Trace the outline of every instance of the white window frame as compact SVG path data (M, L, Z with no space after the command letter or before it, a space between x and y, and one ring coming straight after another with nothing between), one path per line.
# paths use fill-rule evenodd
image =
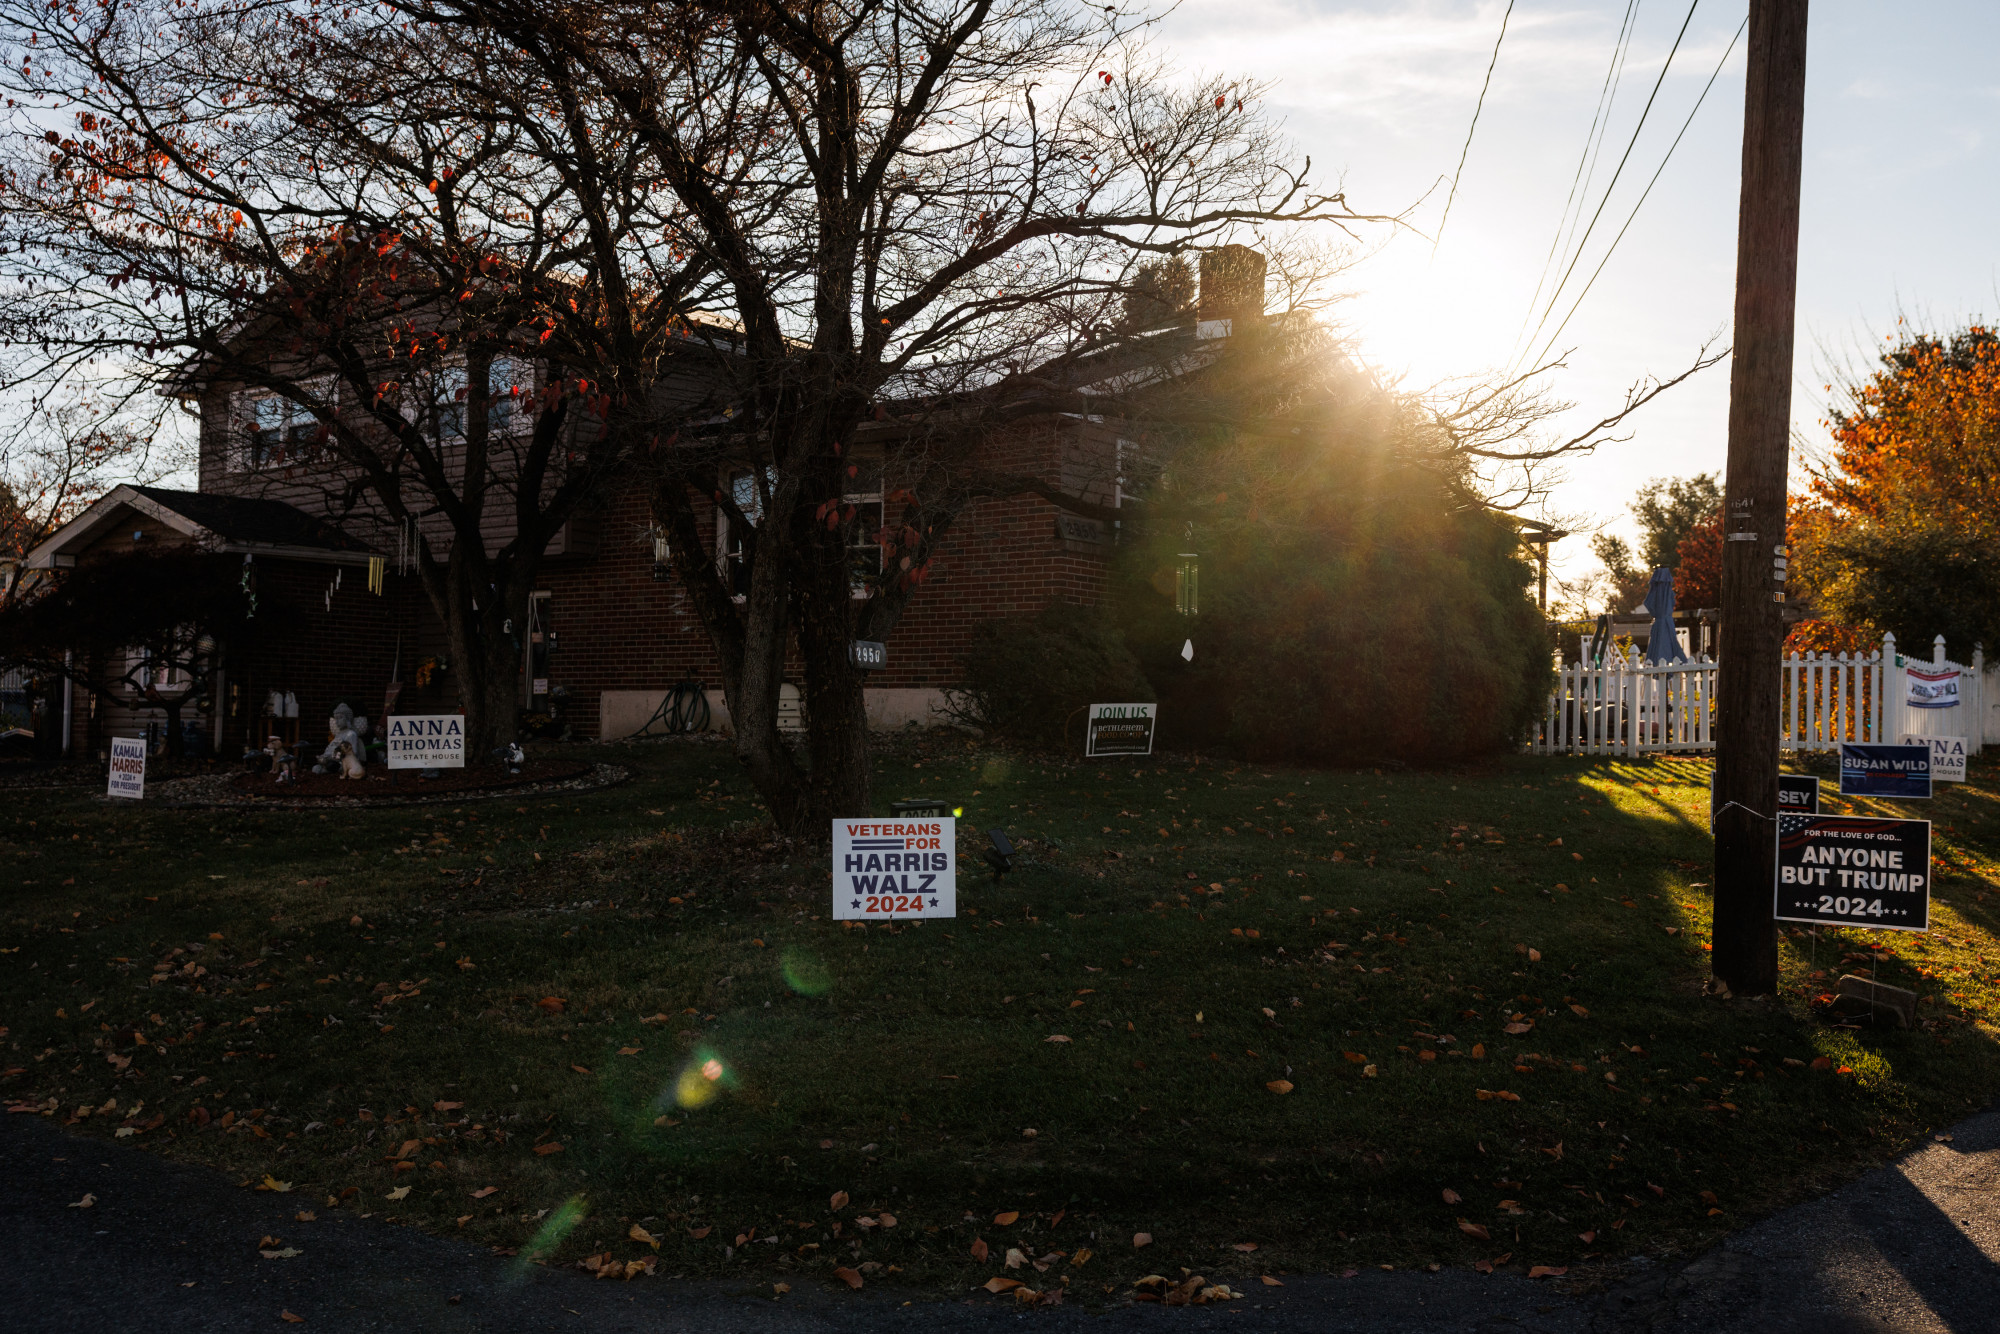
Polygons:
M319 429L319 418L308 409L274 390L249 388L236 392L226 457L229 472L259 472L293 466L310 458L309 448ZM258 438L264 429L274 429L279 435L276 456L258 458ZM331 376L306 381L302 386L310 397L323 398L337 387ZM259 426L266 405L270 405L275 422L272 428ZM292 445L303 442L306 447L292 453Z
M884 549L876 537L886 523L885 482L886 460L881 451L858 455L851 465L857 469L857 475L844 481L843 503L854 505L865 514L867 507L873 506L875 522L869 525L859 514L846 548L850 573L850 597L864 600L872 592L867 578L879 579L884 565ZM852 572L872 558L873 568L869 575L857 580Z
M740 546L731 540L731 519L722 507L717 505L715 515L715 557L717 569L734 602L741 604L747 600L747 592L737 592L737 581L742 564ZM762 501L755 483L756 466L748 463L725 464L720 480L739 510L745 515L753 529L762 518ZM770 486L769 465L764 465L767 476L766 486Z

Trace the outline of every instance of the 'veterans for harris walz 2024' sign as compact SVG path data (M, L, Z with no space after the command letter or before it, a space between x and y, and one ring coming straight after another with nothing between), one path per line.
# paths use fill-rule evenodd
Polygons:
M1866 796L1897 799L1929 799L1932 795L1929 746L1925 745L1902 745L1842 743L1840 747L1840 794L1847 796Z
M927 817L895 820L843 819L833 821L833 877L832 915L834 920L880 920L955 916L955 818Z
M1930 822L1841 816L1779 815L1774 917L1784 920L1915 931L1927 931L1930 875Z
M401 715L389 717L385 736L388 768L406 768L465 767L464 716L457 714L443 715Z

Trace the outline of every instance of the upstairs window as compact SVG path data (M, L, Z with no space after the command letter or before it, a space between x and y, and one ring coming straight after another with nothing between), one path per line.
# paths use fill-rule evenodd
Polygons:
M488 364L488 438L502 438L527 428L533 417L522 401L534 391L532 366L523 359L498 355ZM464 440L469 422L469 376L463 361L445 365L430 377L431 400L436 414L436 435L442 441Z
M286 466L307 460L320 452L323 441L321 424L311 411L290 399L274 393L259 391L246 394L239 400L240 444L233 458L234 470L259 470ZM323 387L307 386L308 393Z

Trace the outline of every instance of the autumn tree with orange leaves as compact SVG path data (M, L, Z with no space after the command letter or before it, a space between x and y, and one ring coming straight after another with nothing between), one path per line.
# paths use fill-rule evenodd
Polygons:
M1907 650L1925 653L1934 635L1943 634L1955 655L1969 654L1974 643L2000 647L2000 335L1977 324L1946 335L1910 334L1895 341L1871 372L1843 385L1843 404L1830 416L1831 451L1812 476L1811 500L1794 506L1791 535L1798 579L1822 619L1850 632L1856 643L1892 631Z

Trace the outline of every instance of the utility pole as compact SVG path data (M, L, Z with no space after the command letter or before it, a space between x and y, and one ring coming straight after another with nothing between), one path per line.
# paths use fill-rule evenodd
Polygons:
M1786 515L1808 0L1751 0L1725 497L1725 537L1718 697L1712 972L1734 994L1773 994L1777 979L1774 891L1781 664L1785 605Z

